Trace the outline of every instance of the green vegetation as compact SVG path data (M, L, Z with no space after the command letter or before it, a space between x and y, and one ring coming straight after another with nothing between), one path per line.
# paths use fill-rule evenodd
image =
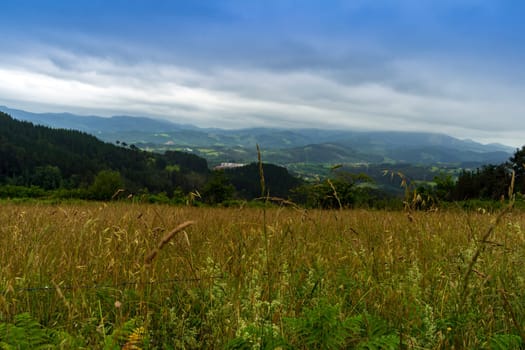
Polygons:
M525 292L523 257L525 217L521 211L496 214L455 210L434 212L340 211L299 210L291 208L238 209L180 207L129 203L37 204L14 204L3 201L0 212L0 342L2 348L178 349L182 348L269 349L422 349L519 349L524 346ZM178 232L169 230L188 220L195 220L194 224Z
M227 201L232 199L235 190L234 186L230 184L227 178L222 171L215 171L213 175L211 180L205 185L202 192L202 196L208 204L219 204Z
M132 198L140 201L179 204L229 204L261 198L258 176L258 165L253 163L240 168L226 169L223 174L210 171L206 160L193 154L176 151L167 151L163 154L146 152L120 141L118 146L102 142L92 136L77 131L53 129L14 120L6 114L0 113L0 197L5 198L90 199L102 200ZM293 176L283 167L265 163L266 191L264 196L292 201L307 208L398 208L399 198L404 196L405 202L418 202L417 209L426 209L445 206L454 201L490 200L496 201L504 198L514 171L516 191L521 193L525 191L524 159L525 149L517 150L507 162L497 165L485 165L475 170L461 169L453 166L415 165L404 163L382 164L356 163L338 165L336 171L326 163L320 164L320 160L346 158L351 154L360 160L359 153L340 144L310 145L283 153L279 156L298 163L290 163L290 168L300 172L307 169L302 180ZM390 138L386 141L400 146L402 135L384 135ZM362 141L371 147L380 141L373 139ZM262 156L276 157L275 151L263 152ZM307 176L310 170L321 176ZM260 130L260 136L268 134L268 130ZM211 133L209 137L220 137ZM210 148L206 152L216 152Z
M225 174L236 189L240 198L247 199L253 199L261 196L261 189L259 179L259 165L256 163L252 163L243 167L226 169ZM286 198L290 195L290 191L301 184L301 180L289 174L286 168L270 164L263 164L265 183L266 181L265 195L269 195L275 197Z
M180 187L185 191L192 191L196 185L194 173L200 175L204 182L209 172L206 161L194 155L173 151L167 152L163 155L145 152L132 145L128 147L120 147L102 142L95 137L77 131L53 129L14 120L6 114L0 113L0 185L10 185L30 187L37 186L45 190L67 189L96 189L104 185L100 182L93 184L102 172L113 172L114 176L120 177L118 183L129 192L136 193L145 188L152 192L171 192ZM92 193L94 198L108 198L108 193Z
M125 198L129 196L148 202L177 203L194 202L201 201L208 204L216 204L233 199L249 200L260 196L252 189L258 185L257 176L253 176L253 164L239 171L235 170L228 171L228 175L218 181L219 174L211 172L205 159L185 152L167 151L163 154L142 151L133 145L128 146L125 142L118 142L120 146L104 143L92 136L77 131L53 129L14 120L6 114L0 113L0 198L38 198L61 199L67 198L104 200ZM289 190L300 182L281 167L268 165L268 182L272 191L272 195L287 196Z
M122 178L119 172L115 171L105 170L101 170L96 176L93 183L89 189L93 195L94 199L101 200L110 200L113 196L120 189L124 187L124 183Z

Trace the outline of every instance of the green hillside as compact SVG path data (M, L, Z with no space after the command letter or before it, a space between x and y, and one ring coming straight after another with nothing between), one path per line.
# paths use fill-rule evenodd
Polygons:
M32 113L0 106L0 110L5 111L16 118L52 127L67 128L88 132L107 142L115 143L119 141L152 151L181 150L206 158L211 166L228 161L248 163L256 159L255 144L260 145L265 160L291 168L300 168L303 163L309 168L316 164L345 163L349 164L360 163L406 163L432 165L454 165L461 168L467 162L469 167L503 162L514 152L513 148L498 144L483 144L470 140L463 140L443 134L422 132L377 131L298 129L253 128L232 130L199 128L188 124L186 119L183 123L176 123L150 118L121 116L106 118L70 114Z
M109 199L120 189L125 194L162 194L163 200L170 200L175 196L184 196L193 192L197 195L195 199L214 204L235 198L252 199L260 196L260 178L256 166L252 165L229 171L226 178L218 172L211 172L205 159L189 153L169 150L162 154L145 151L121 141L116 145L104 142L89 134L75 130L56 129L16 120L7 114L0 112L0 186L4 185L4 196L31 196L27 189L35 188L48 191L63 190L80 198ZM286 197L291 189L300 183L299 179L290 175L286 169L269 164L265 164L268 188L272 194ZM9 185L16 186L15 190L5 189Z
M175 151L158 154L142 151L132 145L128 147L118 146L103 142L91 135L78 131L49 128L15 120L8 115L0 112L0 183L27 186L37 186L48 189L63 188L80 188L90 186L101 171L113 171L120 175L123 187L133 192L143 189L154 192L171 192L177 188L190 190L203 184L209 172L206 160L194 155Z

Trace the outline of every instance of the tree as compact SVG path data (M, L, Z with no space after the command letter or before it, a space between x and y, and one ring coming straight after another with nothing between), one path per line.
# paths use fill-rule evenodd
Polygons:
M309 207L328 209L352 207L357 202L363 203L368 201L368 189L364 189L361 185L372 182L371 178L364 174L355 174L344 171L337 171L334 178L315 184L310 184L299 186L293 190L293 200L304 204Z
M45 166L35 167L34 173L32 177L32 185L35 185L47 190L56 189L60 187L61 183L62 177L60 169L56 166L47 165Z
M515 172L515 191L523 193L525 190L525 146L522 146L522 148L516 150L514 154L509 160L508 164Z
M462 171L459 175L454 192L453 199L457 200L478 199L485 199L498 200L503 196L507 194L511 176L510 177L509 167L503 163L499 165L486 165L475 171Z
M214 171L212 176L210 180L204 187L202 192L202 196L205 201L210 204L218 204L230 199L232 199L235 188L233 186L225 175L223 171Z
M440 173L439 175L434 177L434 181L436 185L435 190L435 196L437 200L450 201L452 200L452 198L455 186L456 185L451 175L444 173Z
M60 187L71 189L78 187L88 188L97 174L103 169L114 169L120 171L121 178L126 178L126 189L135 192L142 188L147 188L153 193L165 192L171 194L177 186L187 192L201 189L209 175L209 171L206 160L195 155L174 151L166 152L165 155L141 151L135 146L119 141L120 146L102 142L92 135L72 130L53 129L15 120L6 114L0 112L0 183L24 186L37 185L44 188L53 189ZM100 196L101 191L97 182L92 189L93 197L104 199L112 198L113 192ZM176 168L181 171L168 171Z
M258 163L252 163L245 166L228 169L225 170L225 173L237 191L237 194L244 199L251 199L261 197L261 192L260 171ZM273 197L287 198L291 189L296 187L301 184L301 180L290 174L286 168L272 164L264 163L263 168L265 183L265 195L268 194Z
M110 200L115 193L120 189L122 189L124 184L121 176L118 171L102 170L96 176L93 183L90 188L90 191L94 199L103 200Z

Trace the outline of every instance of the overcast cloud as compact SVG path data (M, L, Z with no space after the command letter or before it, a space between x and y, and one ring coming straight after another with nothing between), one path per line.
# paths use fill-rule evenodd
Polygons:
M301 128L305 127L371 130L405 130L443 132L457 137L520 146L525 143L525 124L523 99L525 95L524 50L522 43L525 26L520 23L525 6L513 1L412 1L408 0L348 1L118 1L68 1L8 0L0 5L0 44L3 52L0 56L0 104L36 112L71 112L106 116L118 114L149 116L209 127L235 128L257 126Z

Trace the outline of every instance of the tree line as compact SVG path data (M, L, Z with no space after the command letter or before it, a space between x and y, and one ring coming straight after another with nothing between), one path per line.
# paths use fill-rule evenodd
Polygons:
M521 149L517 149L507 162L499 164L489 164L473 170L463 170L458 174L457 179L453 179L451 175L446 175L442 174L434 179L434 186L424 185L417 185L414 192L419 198L420 203L426 202L424 206L433 205L439 205L440 202L453 202L478 200L495 202L509 199L510 195L517 194L518 198L522 198L525 191L525 145ZM510 189L514 193L509 193Z

